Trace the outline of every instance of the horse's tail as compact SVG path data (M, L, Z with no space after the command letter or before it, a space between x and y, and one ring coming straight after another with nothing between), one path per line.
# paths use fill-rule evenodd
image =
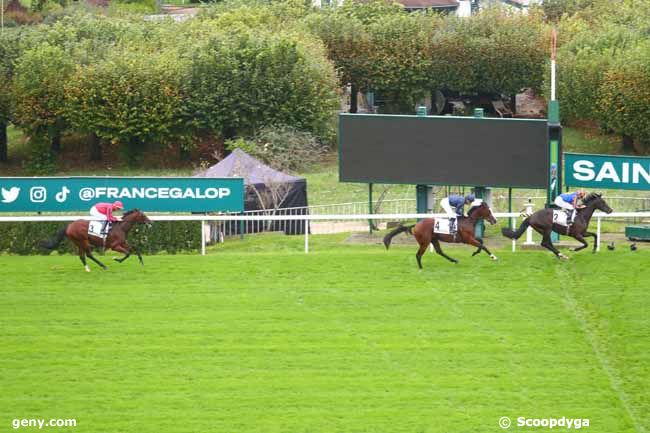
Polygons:
M53 237L47 240L43 241L42 241L40 245L44 248L49 250L53 250L57 248L58 246L66 236L66 231L67 227L65 227L57 232Z
M389 249L392 239L392 238L401 233L408 231L411 235L412 233L412 228L416 225L414 224L410 226L400 226L386 235L383 240L384 246L385 244L386 249Z
M512 239L518 239L526 230L530 225L529 218L525 218L522 223L516 231L511 230L513 229L507 228L502 228L502 234L506 237Z

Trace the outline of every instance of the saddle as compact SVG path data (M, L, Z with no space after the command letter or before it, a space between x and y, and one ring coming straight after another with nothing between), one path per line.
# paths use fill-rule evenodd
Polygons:
M458 227L460 220L464 217L460 216L455 217L457 218L436 218L432 231L436 234L442 234L449 235L453 236L454 240L457 240L458 232Z
M553 223L569 228L572 224L571 218L572 210L560 209L553 209Z
M112 222L100 221L90 221L88 227L88 235L98 237L105 241L106 238L110 231L112 227Z

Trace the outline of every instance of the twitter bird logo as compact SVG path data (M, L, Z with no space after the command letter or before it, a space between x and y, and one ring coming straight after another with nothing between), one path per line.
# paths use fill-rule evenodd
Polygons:
M16 187L13 187L8 190L4 188L1 189L2 201L2 203L11 203L15 201L17 199L20 192L20 188Z

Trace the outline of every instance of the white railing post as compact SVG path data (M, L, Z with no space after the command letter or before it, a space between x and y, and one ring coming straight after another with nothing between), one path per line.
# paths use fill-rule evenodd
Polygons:
M514 217L510 217L510 222L511 230L515 230L515 221L516 221ZM515 252L516 250L516 240L514 239L512 239L512 252Z
M597 226L596 241L597 245L596 250L598 252L600 252L601 234L601 217L598 217L597 220Z
M523 245L534 245L534 243L532 239L533 234L533 230L530 226L527 228L526 235L526 240ZM533 206L534 206L531 200L529 199L527 203L525 203L525 211L528 216L532 215L533 211Z
M205 224L205 220L201 220L201 255L205 256L206 252L206 243Z
M305 253L308 253L309 251L309 230L308 219L306 219L304 220L305 226L304 225L305 230L304 245L305 249Z

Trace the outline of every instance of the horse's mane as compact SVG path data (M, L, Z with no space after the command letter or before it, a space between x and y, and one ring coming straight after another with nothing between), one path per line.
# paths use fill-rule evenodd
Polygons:
M139 212L140 211L136 208L127 211L123 213L123 217L126 217L130 215L131 214Z
M600 199L602 195L601 194L592 192L593 193L588 194L583 200L584 203L587 204L592 201L598 199Z
M471 207L467 213L468 216L471 216L472 212L473 212L484 205L484 202L483 202L479 205Z

